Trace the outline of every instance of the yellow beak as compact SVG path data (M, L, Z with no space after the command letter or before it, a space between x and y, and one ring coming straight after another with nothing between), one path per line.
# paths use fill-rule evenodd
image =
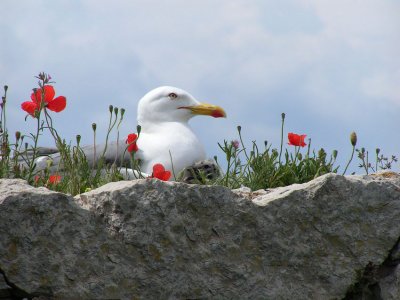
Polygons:
M217 118L222 117L226 117L226 112L219 106L214 105L205 103L201 103L198 105L192 106L178 107L181 108L187 109L191 110L192 114L199 115L208 115Z

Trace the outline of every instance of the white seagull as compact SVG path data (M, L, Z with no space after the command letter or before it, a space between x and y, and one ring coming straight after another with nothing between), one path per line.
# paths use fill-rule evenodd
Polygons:
M188 122L194 115L207 115L215 117L226 117L226 113L221 107L213 105L198 102L194 97L187 92L181 89L168 86L164 86L155 89L146 94L139 102L138 107L138 123L141 127L141 133L137 143L139 150L136 155L141 161L141 170L146 173L151 173L153 165L160 162L168 170L174 169L178 172L191 165L206 158L204 147L190 127Z
M142 127L137 143L139 149L133 156L140 161L140 171L146 175L151 174L154 165L160 163L167 169L177 174L184 169L193 165L198 162L206 159L206 154L203 146L188 124L189 119L197 115L205 115L217 118L226 116L225 110L218 106L200 102L187 92L181 89L170 86L163 86L152 90L142 97L138 104L137 117L137 123ZM108 143L104 157L107 163L115 163L119 166L128 166L130 159L130 154L125 150L126 146L125 141ZM37 169L40 170L48 167L48 159L52 160L52 171L57 170L61 155L53 151L48 153L44 150L44 156L37 159ZM93 146L84 146L83 150L90 165L95 165L103 153L104 145L96 145L96 152ZM128 179L135 178L132 170L121 169L121 173Z

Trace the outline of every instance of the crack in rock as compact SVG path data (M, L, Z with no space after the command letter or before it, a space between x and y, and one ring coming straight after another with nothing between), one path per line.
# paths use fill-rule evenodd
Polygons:
M386 281L392 277L398 280L398 269L400 262L400 236L396 243L389 252L389 254L381 265L375 265L370 262L364 269L360 279L351 287L344 298L344 300L374 300L395 299L399 291L388 291L386 285L383 289L381 285L385 285Z
M16 285L9 281L5 273L1 268L0 270L0 274L3 276L1 276L4 281L3 283L0 277L0 299L31 299L35 296L24 291L16 286Z

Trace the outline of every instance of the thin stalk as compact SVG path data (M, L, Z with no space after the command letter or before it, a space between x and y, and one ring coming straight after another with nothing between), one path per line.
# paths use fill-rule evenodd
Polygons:
M354 144L352 151L352 153L350 159L347 164L343 173L342 174L342 175L346 175L345 174L353 158L355 150L355 146Z
M172 171L174 178L175 182L176 181L176 177L174 167L172 156L170 149L169 151L170 159L171 163Z
M369 162L368 151L366 151L366 163L364 163L364 168L366 171L367 176L369 173L368 171L369 167Z
M94 149L93 154L93 169L95 168L96 162L96 130L92 130L94 131L93 141L94 145L92 146L94 146L93 151Z
M113 123L112 121L113 117L113 113L111 111L110 116L109 124L107 133L105 145L102 156L103 157L105 156L108 145L108 142L109 136L117 121L117 119L116 117Z
M238 125L238 128L239 138L243 148L243 151L247 159L248 160L249 160L249 156L247 154L246 148L243 142L241 133L241 129Z
M281 131L281 141L280 145L279 160L279 165L281 165L281 157L283 146L283 141L284 127L285 115L286 114L282 113Z
M33 153L32 158L30 162L29 167L28 182L31 182L34 169L35 165L36 156L37 154L37 150L38 140L40 132L40 110L37 117L37 122L36 135L34 135L34 140Z

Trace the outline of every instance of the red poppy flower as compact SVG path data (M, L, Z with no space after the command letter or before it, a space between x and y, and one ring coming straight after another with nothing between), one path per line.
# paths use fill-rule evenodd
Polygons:
M133 133L132 133L130 134L129 134L126 140L126 144L128 144L129 145L127 149L130 153L134 151L135 152L139 151L138 150L138 147L136 143L138 137L137 134Z
M153 167L153 171L152 176L149 177L152 178L157 178L163 181L167 181L169 180L171 176L171 172L167 170L165 170L164 166L161 164L155 164Z
M53 86L49 85L46 85L42 88L38 89L31 94L31 101L22 102L21 107L22 109L34 117L35 117L35 112L39 110L41 105L42 101L44 102L44 106L50 110L57 112L64 110L66 106L66 98L63 96L59 96L54 99L55 91ZM44 92L44 98L42 96Z
M307 135L300 135L292 133L288 133L288 138L289 142L288 145L299 146L303 147L306 146L306 142L305 144L304 140L306 136Z
M49 176L48 182L51 184L57 184L61 182L61 176L57 174Z

